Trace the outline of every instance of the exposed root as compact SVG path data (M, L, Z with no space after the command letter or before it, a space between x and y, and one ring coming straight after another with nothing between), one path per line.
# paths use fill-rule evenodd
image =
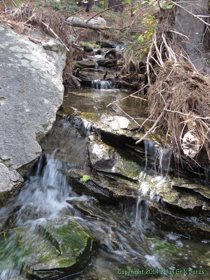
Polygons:
M210 84L208 80L194 68L190 61L178 58L162 34L162 40L157 43L155 35L152 46L147 59L147 74L153 77L153 81L148 91L148 112L156 121L151 130L156 128L154 126L159 126L165 131L173 149L175 159L180 160L181 151L195 162L195 157L204 147L210 162ZM152 59L158 67L153 67ZM138 143L146 137L143 137L135 143Z

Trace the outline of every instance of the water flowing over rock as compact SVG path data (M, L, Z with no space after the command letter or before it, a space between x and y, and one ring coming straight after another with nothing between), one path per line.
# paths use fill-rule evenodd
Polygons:
M3 224L6 229L5 236L0 235L0 244L2 249L6 245L6 250L0 249L0 279L12 279L13 276L18 276L20 266L29 279L58 279L63 275L80 271L89 259L97 246L97 241L90 236L87 230L80 225L76 220L69 216L72 214L72 206L65 201L68 197L73 201L78 199L78 195L75 198L64 176L58 171L62 167L62 163L54 159L55 152L52 156L46 156L44 165L42 156L38 162L36 172L25 185L12 207L11 203L15 198L10 199L11 210L5 207L1 209L0 228ZM9 214L9 218L5 220L4 214Z
M0 35L1 39L0 48L0 58L1 62L0 73L0 132L1 137L0 146L0 175L1 179L0 188L0 192L11 191L12 187L17 187L23 180L21 176L27 171L31 163L35 161L41 153L41 148L38 142L51 128L55 120L55 114L62 102L64 89L62 83L62 72L65 66L65 61L66 55L64 47L57 41L51 38L45 36L45 40L42 45L31 42L27 37L21 36L11 30L0 25ZM16 171L20 171L20 176Z
M135 141L151 126L146 126L141 130L138 122L145 119L145 100L128 98L129 90L113 88L113 83L106 79L108 75L102 76L103 69L94 68L75 71L83 77L85 71L89 72L86 78L92 84L92 88L71 89L65 92L64 102L57 113L57 119L49 133L40 142L43 152L39 159L25 176L26 182L17 197L10 198L7 205L0 209L0 276L1 280L18 279L71 279L124 279L127 274L132 279L137 276L142 279L165 279L181 270L186 272L178 275L176 279L187 279L188 275L203 274L208 278L210 277L210 260L209 249L210 229L209 214L210 208L209 169L206 169L205 180L207 186L202 186L202 180L198 181L198 176L192 179L187 171L182 169L178 173L171 164L171 150L157 130L136 146ZM12 173L11 178L16 181L17 173Z

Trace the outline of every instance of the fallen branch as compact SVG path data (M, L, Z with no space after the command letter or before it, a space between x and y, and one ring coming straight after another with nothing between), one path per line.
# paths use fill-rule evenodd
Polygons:
M65 20L65 22L69 25L71 25L75 27L90 29L97 30L99 31L112 29L116 30L120 30L121 31L125 29L125 28L108 27L100 26L99 24L99 26L92 24L90 24L86 22L77 21L73 20L72 21L68 20Z
M119 102L130 97L134 97L132 96L138 93L144 89L145 88L149 86L148 84L146 85L140 89L133 93L125 97L114 101L108 104L106 107L108 107L113 104L117 102ZM142 98L138 97L144 101L147 101L147 99Z
M53 30L53 29L48 26L50 25L48 25L42 21L41 21L43 25L47 27L47 29L49 29L53 34L56 38L57 39L59 40L69 53L70 50L69 49L60 38Z
M77 79L77 77L75 77L75 76L71 74L70 77L72 81L76 86L78 88L82 87L81 86Z
M119 110L120 110L127 116L131 119L140 127L141 126L132 116L128 114L116 103L115 105L116 105Z
M127 32L131 32L129 31L131 27L139 16L141 15L142 11L139 11L141 12L137 14L135 18L134 18L132 22L128 28L125 32L125 35Z
M2 0L5 10L5 14L7 11L7 7L4 1L5 0Z

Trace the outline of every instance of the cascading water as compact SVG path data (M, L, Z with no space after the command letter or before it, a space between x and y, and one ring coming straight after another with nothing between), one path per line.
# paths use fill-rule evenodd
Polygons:
M6 227L4 234L9 233L0 243L0 279L5 280L12 279L17 276L21 275L26 263L31 263L30 258L32 257L36 258L40 257L36 252L28 258L28 252L34 245L32 244L39 244L39 237L38 237L40 225L44 225L50 221L55 221L63 216L66 211L71 213L72 206L65 201L68 200L75 201L73 200L87 201L87 197L85 196L78 197L71 189L64 175L60 172L64 167L62 163L54 158L56 151L51 155L42 155L39 160L35 174L28 179L17 197L10 199L8 206L0 209L1 223L0 228ZM19 242L24 242L25 246L20 248ZM43 168L43 162L47 163ZM46 160L42 160L45 156ZM7 228L10 227L10 232Z
M117 183L117 188L124 188L123 181L117 181L122 174L109 174L105 171L100 174L101 183L94 184L95 168L89 168L90 182L90 193L86 193L77 174L84 175L88 171L82 168L78 174L74 169L82 166L88 161L86 148L82 148L83 142L88 142L87 137L92 136L93 128L91 121L79 117L71 120L72 127L67 119L62 119L61 123L57 122L58 135L51 141L57 143L49 150L54 150L58 146L60 150L56 150L50 155L45 153L40 157L35 173L33 169L18 196L9 200L8 205L0 209L0 280L51 279L124 279L128 275L132 280L136 275L138 279L187 279L190 271L204 271L207 280L210 276L208 269L210 261L209 250L209 240L204 240L200 244L184 238L180 235L161 230L159 225L147 209L152 205L146 200L147 194L154 203L160 199L151 188L153 183L158 187L164 184L169 172L170 152L159 147L150 141L144 140L145 158L145 165L141 168L141 172L135 179L142 194L141 196L131 193L127 197L112 193L112 184ZM50 254L55 255L55 259L67 255L63 254L59 245L66 236L62 232L59 241L46 230L53 224L55 230L60 228L60 221L62 226L67 224L69 220L78 222L80 226L77 236L85 229L91 237L90 246L86 251L92 251L95 241L98 245L97 252L85 263L82 258L83 267L78 267L78 271L65 272L66 277L58 275L56 270L49 266L44 275L32 276L30 269L33 263L34 270L38 271L36 265L46 261L47 254L44 250L44 245L48 246ZM139 103L130 98L125 100L127 93L112 89L112 82L97 79L92 82L93 91L86 89L75 90L69 97L69 104L66 104L67 109L74 107L74 115L81 111L83 115L89 115L93 120L93 108L97 113L95 119L99 119L103 112L105 120L111 123L112 117L106 106L116 100L116 96L124 99L123 109L128 109L130 103L136 103L129 114L138 116L140 108ZM81 183L75 187L67 175L72 172L72 180L76 179ZM176 275L176 269L188 272ZM68 244L72 240L68 230L67 235ZM76 128L80 129L81 136L75 132ZM108 185L110 189L102 187L104 183ZM209 175L209 170L206 170L206 179ZM57 159L59 152L62 162ZM111 163L107 161L107 167L110 168ZM61 126L67 130L60 131ZM119 115L119 111L115 111L115 115ZM94 193L95 197L88 196ZM105 202L102 198L105 193ZM132 165L136 167L134 160ZM113 204L112 198L116 198ZM51 278L51 272L55 273ZM47 148L51 144L47 143ZM129 182L133 181L129 177ZM61 273L62 268L58 268Z
M103 90L110 89L112 88L112 83L109 81L104 81L97 79L95 81L94 79L91 83L93 88L100 89L105 89Z
M51 155L42 155L38 163L36 171L33 176L31 175L26 183L17 197L10 200L7 207L0 209L1 219L1 229L4 225L6 231L9 230L9 235L5 234L5 239L1 239L0 254L0 279L5 280L15 279L20 276L26 277L21 279L29 279L24 274L24 270L31 262L32 257L35 261L43 255L42 251L36 251L33 244L40 244L39 237L40 229L51 221L55 224L64 217L72 217L91 233L96 239L100 240L101 246L97 255L93 257L90 264L83 273L84 277L90 275L94 272L97 280L104 275L108 275L114 279L122 279L126 271L136 270L134 271L143 270L144 274L141 279L147 279L155 275L145 273L153 270L156 271L156 277L161 276L160 271L164 271L163 275L169 277L167 270L174 271L176 267L192 267L193 263L192 250L192 245L188 242L186 245L179 235L167 234L157 229L155 224L148 211L149 203L140 196L137 200L136 206L128 203L122 203L118 206L110 205L100 205L96 199L84 195L80 196L75 194L61 171L66 168L71 168L72 164L66 164L59 161L55 158L57 150ZM180 264L180 254L185 254L185 259ZM75 275L74 279L83 279L82 276ZM28 254L32 247L35 251L33 254ZM48 279L62 279L58 276L54 278L45 278ZM142 174L142 185L145 178ZM167 248L171 248L169 252Z
M153 171L155 173L153 174L158 174L162 176L163 177L167 177L169 172L170 164L171 153L167 150L155 145L155 143L147 140L144 141L145 153L145 166L144 171L147 172Z

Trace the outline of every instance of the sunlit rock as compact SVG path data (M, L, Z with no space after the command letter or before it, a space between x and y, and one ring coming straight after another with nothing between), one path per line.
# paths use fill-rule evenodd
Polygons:
M116 149L102 142L92 142L89 146L89 150L90 162L93 168L97 170L115 174L118 174L128 178L133 179L139 175L140 171L141 170L139 165L133 161L127 158L127 159L118 153Z
M182 149L185 155L191 158L193 158L197 155L201 148L201 144L199 139L192 133L189 130L184 136L182 142Z
M4 174L1 179L1 186L0 191L10 190L14 187L20 187L23 179L16 174L17 169L21 175L25 175L25 165L28 169L41 154L41 149L39 142L51 129L56 117L56 112L63 100L63 95L64 91L62 75L65 66L66 52L61 43L46 36L43 45L34 43L24 36L19 35L7 28L0 26L0 35L1 39L0 46L0 59L1 63L0 72L1 81L0 98L1 102L0 113L0 133L1 137L0 146L0 174ZM5 171L8 167L9 170ZM47 49L46 51L43 46Z

